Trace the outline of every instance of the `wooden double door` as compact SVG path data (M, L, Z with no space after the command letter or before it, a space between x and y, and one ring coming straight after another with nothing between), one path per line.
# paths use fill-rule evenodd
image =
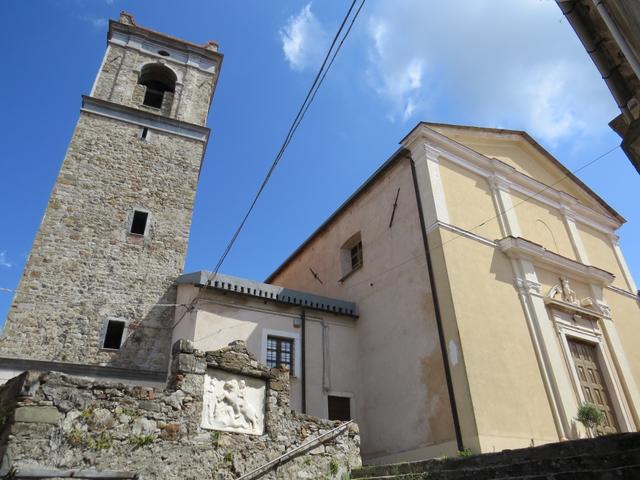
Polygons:
M610 396L607 390L597 353L596 347L592 344L572 339L568 339L569 346L572 354L574 364L583 394L586 401L598 407L604 415L604 423L598 427L598 433L613 433L618 431L618 426Z

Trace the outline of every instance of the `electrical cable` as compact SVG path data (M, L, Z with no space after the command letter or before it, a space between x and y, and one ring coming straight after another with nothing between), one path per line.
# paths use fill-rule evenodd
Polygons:
M350 17L357 0L353 0L342 21L338 30L335 35L319 69L297 113L279 150L242 220L229 241L214 268L207 278L204 286L209 286L215 278L241 232L277 166L284 154L306 114L335 59L342 47L362 9L366 0L362 0L341 40L340 37ZM192 308L198 301L203 289L200 289L192 302ZM191 309L187 309L173 326L177 326ZM338 47L334 49L339 39Z
M345 25L349 18L357 0L353 0L338 30L333 39L330 47L299 110L275 158L242 220L230 240L210 276L215 277L233 246L266 186L292 139L300 124L304 118L315 96L349 33L366 0L362 0L361 4L354 16L351 23L335 51L327 66L327 63ZM210 285L211 278L207 279L207 285Z

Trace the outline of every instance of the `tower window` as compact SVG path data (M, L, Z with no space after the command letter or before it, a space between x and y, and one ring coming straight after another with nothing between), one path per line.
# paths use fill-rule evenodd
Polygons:
M140 139L145 140L147 140L149 131L148 127L143 127L140 134Z
M108 349L112 349L116 350L120 348L122 344L125 328L126 323L123 321L113 320L109 320L106 327L103 344L103 348Z
M149 213L142 211L138 210L134 210L130 228L130 233L138 235L145 235L147 227Z
M177 78L174 72L166 66L158 63L145 65L142 69L139 78L138 83L146 87L146 90L143 102L144 105L158 109L162 107L163 100L166 92L174 92Z

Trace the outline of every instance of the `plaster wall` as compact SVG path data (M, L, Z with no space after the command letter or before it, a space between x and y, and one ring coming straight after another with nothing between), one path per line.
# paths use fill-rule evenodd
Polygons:
M604 233L582 223L577 223L578 230L585 248L591 265L598 267L612 273L615 277L613 285L624 290L629 291L629 287L626 281L619 264L610 238Z
M498 134L491 132L465 131L465 127L445 126L432 126L433 129L459 143L489 158L495 158L514 168L518 171L546 185L553 185L554 188L565 192L587 205L598 210L602 210L590 196L580 188L570 179L542 153L535 148L526 140L518 134L505 133L502 137Z
M640 345L640 305L638 297L635 298L606 288L604 296L611 309L611 313L614 325L617 330L619 339L622 344L631 372L637 384L640 384L640 350L637 345Z
M362 452L366 462L392 461L411 457L412 453L428 451L433 456L455 453L455 436L436 324L410 164L407 158L396 160L325 228L317 234L295 257L270 279L272 283L356 302L361 313L356 328L360 366L359 379L361 395L356 399L359 424L362 429ZM357 232L361 232L364 265L345 278L341 268L340 247ZM389 226L396 194L398 202L392 226ZM316 271L323 283L319 283L310 273L309 267Z
M248 350L263 362L266 358L265 339L268 333L294 338L294 367L291 377L291 396L292 408L302 412L302 364L300 354L302 349L301 308L282 305L271 301L253 299L228 292L209 291L202 295L195 313L186 315L174 329L173 341L183 338L193 341L195 349L207 351L222 348L236 340L246 341ZM357 398L359 362L355 332L354 318L307 310L305 314L306 330L306 345L305 358L307 377L307 413L323 418L328 418L327 395L333 393ZM181 285L178 289L179 298L190 299L195 296L196 288L189 285ZM175 313L178 320L182 315L179 310ZM352 407L352 416L356 413Z
M445 267L434 271L436 277L447 276L455 312L448 308L443 314L449 316L455 314L459 343L454 354L451 342L457 343L454 336L447 340L450 347L449 358L452 369L465 368L477 430L480 452L490 452L508 448L526 447L532 443L539 444L558 440L550 409L527 324L513 279L513 273L510 260L494 247L441 229L441 240L447 243L441 249ZM461 409L463 416L472 414Z
M444 189L447 208L451 224L466 230L474 228L473 233L489 239L497 239L502 237L497 219L491 219L496 213L490 189L485 178L448 160L441 158L440 163L440 172ZM491 218L482 226L475 228L478 224Z
M522 233L522 237L527 239L542 246L548 250L573 260L577 260L576 256L571 243L567 229L560 214L554 209L542 203L516 192L512 192L513 203L518 204L515 210Z

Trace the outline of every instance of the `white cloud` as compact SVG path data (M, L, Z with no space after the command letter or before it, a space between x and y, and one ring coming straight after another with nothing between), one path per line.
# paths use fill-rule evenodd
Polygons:
M387 105L391 119L445 121L525 129L537 138L550 143L560 142L571 136L590 134L593 130L606 128L606 123L617 114L616 108L595 68L556 4L551 1L475 0L471 2L444 2L436 0L379 0L372 4L368 27L369 53L368 78L375 91Z
M0 251L0 267L3 267L10 268L13 266L12 263L9 262L6 255L6 251Z
M94 29L99 30L103 30L108 25L107 19L100 17L98 17L92 14L85 14L81 15L77 15L76 18L92 27Z
M307 3L298 14L290 17L285 26L281 28L279 33L282 43L283 53L291 68L295 70L303 70L310 67L314 67L318 66L323 54L326 43L327 35L323 27L311 10L311 3Z

